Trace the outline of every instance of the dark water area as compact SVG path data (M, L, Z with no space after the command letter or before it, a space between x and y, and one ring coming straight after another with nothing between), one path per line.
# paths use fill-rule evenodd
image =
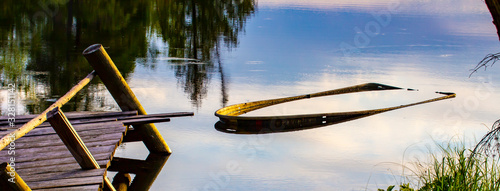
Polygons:
M460 0L426 1L412 0L408 1L386 0L374 1L282 0L202 1L198 0L142 1L83 1L77 0L23 1L3 0L0 9L0 104L1 114L7 113L8 84L16 84L17 115L40 113L93 70L81 54L87 46L98 43L103 45L148 113L194 111L195 117L177 118L168 123L156 124L159 130L173 151L150 190L377 190L399 182L404 174L411 174L401 166L411 166L411 162L428 157L428 148L458 138L471 143L480 138L498 117L499 77L497 64L468 78L471 70L486 54L499 52L498 36L485 2ZM213 128L218 119L213 112L224 106L252 101L299 95L350 86L370 82L415 89L419 91L368 92L304 100L275 106L245 114L251 116L281 115L368 110L401 105L436 97L435 91L456 92L456 98L388 112L348 122L301 131L261 135L239 135L220 132ZM118 111L117 105L99 80L95 80L64 107L63 111ZM149 153L142 143L127 143L119 147L116 156L146 160Z

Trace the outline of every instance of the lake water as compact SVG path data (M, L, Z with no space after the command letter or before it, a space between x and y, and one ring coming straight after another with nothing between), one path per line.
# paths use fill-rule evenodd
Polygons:
M239 1L210 4L181 0L163 2L151 1L98 1L91 3L72 1L21 4L11 0L5 0L0 15L0 57L2 69L2 112L6 113L7 84L18 84L18 114L39 113L92 70L80 53L88 46L95 43L103 44L148 113L194 111L195 117L175 118L170 122L156 125L173 152L150 190L373 190L400 183L402 173L412 175L408 169L402 171L404 165L412 168L411 162L424 159L436 143L446 143L453 139L463 140L469 144L475 143L499 117L498 113L500 81L498 64L469 77L470 71L486 54L499 52L499 40L491 16L484 2L459 0L426 1L416 0L405 1L389 0L370 1L284 0ZM456 98L397 110L335 125L307 130L263 135L238 135L219 132L213 126L218 120L213 113L221 107L239 103L318 92L370 82L375 82L419 91L368 92L318 98L270 107L247 115L268 115L352 111L395 106L436 97L435 91L456 92ZM114 111L119 109L103 85L95 81L63 109L68 110ZM125 143L117 152L117 156L144 160L149 153L142 143Z

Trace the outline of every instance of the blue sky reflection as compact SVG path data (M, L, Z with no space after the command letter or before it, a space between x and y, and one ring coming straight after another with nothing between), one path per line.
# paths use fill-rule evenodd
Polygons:
M298 112L315 113L319 111L368 109L406 103L413 100L424 100L435 91L455 91L458 98L399 110L323 128L262 136L258 135L235 135L220 133L212 125L218 120L212 113L221 107L220 75L213 73L207 94L199 108L192 108L188 98L176 82L175 76L168 66L168 62L159 61L155 70L138 66L129 83L149 113L196 110L195 118L174 119L169 123L157 125L174 152L154 185L155 191L166 187L176 190L285 190L364 190L368 184L368 191L398 183L394 178L400 174L403 153L408 160L426 157L428 146L434 146L434 141L443 142L464 135L467 142L480 138L498 117L496 105L500 103L495 97L499 97L499 78L495 76L500 66L495 66L468 78L469 70L487 54L498 51L498 39L488 11L482 1L403 1L397 11L392 13L390 23L380 27L380 32L369 38L369 43L346 56L339 45L345 42L355 47L356 27L363 31L368 22L378 22L371 13L385 9L392 1L334 1L267 0L259 1L257 14L248 21L244 35L240 37L239 46L229 51L222 51L222 59L228 82L229 104L316 92L363 83L374 82L419 89L419 92L386 93L370 93L328 98L321 100L283 105L261 112L265 114L293 114ZM142 150L142 145L129 145L119 151L120 155L133 156ZM216 177L227 172L227 164L237 163L240 171L218 182Z

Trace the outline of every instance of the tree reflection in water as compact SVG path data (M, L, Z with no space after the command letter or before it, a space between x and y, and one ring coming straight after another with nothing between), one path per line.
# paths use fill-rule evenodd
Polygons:
M53 97L59 97L69 90L73 84L87 75L92 69L81 55L84 48L95 43L100 43L106 46L107 50L126 79L134 71L137 58L151 57L154 59L162 54L172 57L197 59L197 62L188 62L171 66L179 82L195 107L199 107L207 92L207 85L213 74L217 72L221 75L222 99L223 106L228 100L225 88L223 65L220 58L221 45L230 48L238 46L238 36L243 30L246 19L255 12L255 0L226 0L214 1L192 0L117 0L111 1L51 0L42 2L37 0L3 0L0 9L0 64L2 83L17 82L25 94L33 95L27 108L29 113L38 113L52 103L46 101ZM96 82L76 96L63 110L99 110L103 104L103 87ZM168 50L157 51L149 39L153 36L160 36ZM155 68L155 62L142 63L138 64L149 64L151 68ZM38 88L46 90L44 95L37 93Z
M195 106L199 106L207 91L207 82L211 77L210 75L217 69L220 74L222 91L222 105L226 105L227 97L225 87L223 67L220 58L220 47L223 42L229 48L238 46L238 36L244 27L246 19L249 15L253 14L255 10L255 3L253 0L233 1L214 1L192 0L173 0L171 1L157 1L157 19L155 27L161 34L165 42L169 45L168 52L168 57L192 58L197 60L201 63L195 64L191 64L173 65L177 78L184 88L184 90L189 96ZM218 68L214 68L214 62L218 63Z

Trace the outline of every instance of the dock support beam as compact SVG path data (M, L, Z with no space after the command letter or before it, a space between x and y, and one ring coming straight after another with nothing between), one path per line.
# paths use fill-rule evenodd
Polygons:
M59 107L58 107L47 113L47 118L49 122L55 131L71 153L79 164L82 169L99 169L100 167L99 165L88 149L85 145L82 140L66 117Z
M101 44L94 44L85 49L83 53L84 56L96 72L121 109L124 111L138 110L139 115L146 115L147 113L140 103L115 65ZM138 125L134 126L140 134L145 145L150 152L169 154L172 152L161 135L154 125L155 124L145 124L143 125Z
M4 162L4 163L0 164L0 188L8 190L17 191L31 191L31 190L28 186L8 163Z

